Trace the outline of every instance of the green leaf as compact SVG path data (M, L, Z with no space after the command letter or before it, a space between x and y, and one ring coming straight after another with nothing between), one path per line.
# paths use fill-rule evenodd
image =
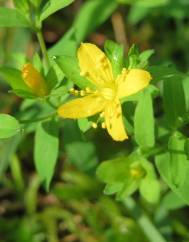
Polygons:
M139 187L140 193L145 199L147 201L150 203L157 203L159 201L160 195L160 185L157 179L152 179L147 177L143 179L142 180Z
M185 170L184 174L182 175L185 177L183 182L181 183L180 183L177 187L173 181L173 179L171 171L172 170L171 159L170 155L168 152L157 156L156 157L156 165L158 170L160 174L163 179L171 189L171 190L179 196L185 203L189 205L189 192L188 194L189 188L189 178L188 180L189 174L189 163L187 160L183 160L182 163L183 169L181 170Z
M138 0L135 4L137 5L135 6L142 7L146 7L148 8L152 7L156 7L163 6L169 3L169 0L153 0L155 1L147 0Z
M35 8L39 8L41 4L45 4L45 1L43 0L30 0L31 4L32 3ZM22 0L24 1L26 0ZM18 0L18 1L19 1L20 0ZM49 0L47 0L47 1L48 1Z
M52 0L46 4L43 9L41 14L40 19L42 21L57 11L71 4L74 0Z
M80 10L78 15L75 20L73 26L75 29L75 35L77 42L78 43L79 43L90 33L95 30L95 28L103 23L112 13L116 8L118 5L115 1L105 0L101 1L97 0L93 0L91 1L87 1ZM100 14L96 14L99 13L100 11Z
M91 83L86 79L80 75L80 70L78 64L78 60L77 62L76 58L68 56L60 56L55 59L55 61L59 66L63 72L66 76L68 78L74 82L74 84L75 84L82 89L82 88L89 87L93 87L93 84Z
M104 193L108 195L111 194L116 193L116 199L118 200L122 200L136 191L136 190L139 186L141 180L145 175L145 170L143 167L143 158L134 153L127 157L125 157L119 158L102 162L98 167L96 173L98 178L105 183L106 183L106 186L104 190Z
M147 68L149 69L148 70L151 74L153 78L152 81L154 83L164 80L168 79L175 76L179 74L178 70L174 69L176 68L172 66L151 66Z
M141 94L140 99L138 103L135 111L134 120L134 132L136 141L138 145L144 148L149 147L153 147L155 142L154 125L154 118L153 111L152 98L150 93L146 90L144 90Z
M173 192L171 191L170 191L163 197L162 202L163 207L167 208L165 209L174 210L179 209L183 207L184 205L185 207L185 202Z
M185 98L184 93L182 79L183 79L181 75L176 75L172 77L171 77L168 79L164 80L163 85L163 100L165 112L169 127L175 128L177 126L178 118L178 117L182 117L185 114L186 110Z
M126 177L128 178L124 180L126 181L124 182L122 187L120 191L117 192L116 196L116 200L121 201L125 199L127 197L133 194L137 189L139 185L140 181L139 179L135 179L131 177Z
M45 184L46 190L50 189L49 188L50 183L53 176L56 163L57 162L59 145L58 132L58 123L54 120L49 120L51 121L42 122L38 124L35 136L35 145L34 149L35 165L38 173L41 179Z
M86 139L84 139L82 134L78 126L76 121L67 120L69 121L64 120L64 125L63 134L64 142L65 154L66 152L68 162L77 167L79 170L87 172L92 171L97 164L98 159L97 156L96 152L96 148L93 142L86 141Z
M175 132L169 139L168 144L168 148L170 152L170 171L172 179L172 183L174 183L176 187L177 186L181 185L184 181L186 176L187 171L184 169L187 168L183 164L188 162L184 150L185 139L184 138L179 132Z
M68 93L68 88L65 86L61 86L57 88L52 90L51 95L50 96L54 97L58 97L63 96Z
M128 14L128 22L134 25L135 24L136 24L146 17L150 12L151 10L148 8L140 6L141 7L134 5L133 5L130 10Z
M40 72L44 71L43 70L43 64L41 59L38 53L37 52L33 55L32 59L32 63L35 68Z
M28 4L26 0L13 0L15 7L20 10L20 11L25 12L29 10L29 8Z
M77 123L78 121L78 125L81 131L84 132L85 132L91 128L91 122L86 118L82 118L84 119L78 119Z
M48 90L52 90L56 85L58 82L58 78L56 72L57 71L55 71L53 66L51 66L49 70L45 79L46 79L46 83L48 88Z
M14 90L10 91L10 94L12 92L13 93L20 97L24 98L33 99L37 97L37 96L33 94L30 92L20 89L12 89Z
M104 47L105 49L105 51L108 57L111 62L113 70L114 75L115 79L119 73L120 74L122 70L123 66L124 49L123 46L120 45L112 41L108 40L107 40Z
M26 17L18 10L16 9L12 9L8 8L0 7L0 27L30 27L30 24Z
M31 93L30 90L25 83L22 77L21 71L18 70L13 68L7 67L0 67L0 75L12 88L13 89L23 90Z
M15 135L19 133L21 129L20 130L20 125L18 121L13 117L7 114L0 114L0 138L8 138Z
M128 177L129 177L130 172L129 168L132 162L132 159L130 159L127 157L121 157L123 158L119 158L112 160L105 161L100 164L97 169L96 173L98 178L102 181L109 184L120 183L124 183L124 180Z
M146 50L141 53L140 53L139 57L142 62L144 62L148 60L154 53L155 51L153 49L149 49L147 50Z
M119 183L107 184L104 189L104 191L103 191L105 195L109 195L114 194L118 192L123 189L124 184L121 182Z
M99 26L108 19L117 7L119 3L116 3L116 1L105 0L101 1L101 0L91 0L85 2L80 9L80 10L77 15L71 28L70 29L56 45L51 48L50 53L52 55L57 55L64 54L69 52L68 56L69 55L72 55L75 51L78 44L79 44L92 32Z
M187 158L189 161L189 139L188 137L185 141L184 146L184 150Z
M127 58L126 59L126 67L129 69L136 68L140 62L139 57L139 51L138 47L134 44L130 47Z
M29 9L28 2L25 0L13 0L14 4L15 7L19 9L19 10L23 12L27 12Z
M186 75L183 79L183 87L185 99L186 107L186 111L189 112L189 91L188 93L189 87L189 77L187 76Z
M146 50L141 53L140 54L139 56L140 64L137 66L143 69L147 67L148 66L148 62L150 58L154 53L155 51L152 49L148 49L150 50Z

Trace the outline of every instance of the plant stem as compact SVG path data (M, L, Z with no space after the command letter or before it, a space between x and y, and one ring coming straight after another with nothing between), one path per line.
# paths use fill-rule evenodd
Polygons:
M20 120L18 121L22 124L31 123L39 122L53 117L56 115L56 112L54 112L52 113L47 115L40 118L39 118L32 120L33 119L29 120Z
M132 198L128 198L124 200L123 203L126 208L130 213L131 215L136 221L150 242L166 242L165 238L161 235L149 218L145 213L135 202Z
M37 35L37 36L40 46L44 59L46 63L47 68L49 69L50 67L50 62L47 51L45 43L41 30L38 30Z

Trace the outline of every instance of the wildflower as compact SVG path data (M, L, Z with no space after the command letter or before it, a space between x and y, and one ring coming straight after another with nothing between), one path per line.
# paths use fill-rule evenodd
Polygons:
M114 140L118 141L122 141L128 138L123 122L122 117L122 112L120 100L121 98L126 97L135 93L146 87L151 79L150 73L144 70L140 69L134 69L128 70L124 67L122 71L115 79L113 75L111 63L104 53L96 46L92 44L88 43L83 43L80 47L78 51L78 58L81 72L80 74L85 77L96 86L95 90L88 89L87 87L83 93L84 97L77 98L63 105L58 109L58 113L61 117L75 119L84 118L100 113L100 120L103 117L104 120L101 127L106 128L108 132Z
M37 71L31 63L26 63L28 64L25 64L22 71L22 75L23 79L26 84L31 90L32 92L38 96L42 97L48 94L48 89L45 81L41 74Z

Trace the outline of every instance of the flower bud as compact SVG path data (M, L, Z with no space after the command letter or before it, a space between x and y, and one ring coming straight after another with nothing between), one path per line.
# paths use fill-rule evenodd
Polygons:
M45 81L43 77L38 71L31 63L28 63L24 65L22 72L22 76L26 85L30 88L33 93L40 97L46 96L48 93L48 89Z

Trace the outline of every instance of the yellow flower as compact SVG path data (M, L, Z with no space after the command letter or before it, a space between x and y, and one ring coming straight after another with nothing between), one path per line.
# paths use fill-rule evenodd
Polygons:
M73 100L63 105L58 109L58 113L61 117L75 119L84 118L100 113L100 117L105 119L103 124L102 122L102 127L107 129L108 132L114 140L118 141L122 141L128 138L127 134L125 130L122 118L122 111L120 101L121 98L126 97L135 93L146 87L149 83L151 79L150 73L144 70L140 69L136 69L126 70L124 67L122 71L115 79L113 75L111 63L104 53L96 46L92 44L88 43L82 43L78 51L78 56L81 73L82 76L84 76L91 82L95 85L96 89L92 90L86 87L85 96Z
M23 79L26 84L31 90L34 94L40 97L42 97L48 94L48 89L45 81L41 74L37 71L31 63L26 63L28 64L25 64L22 70L22 75Z

